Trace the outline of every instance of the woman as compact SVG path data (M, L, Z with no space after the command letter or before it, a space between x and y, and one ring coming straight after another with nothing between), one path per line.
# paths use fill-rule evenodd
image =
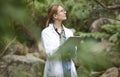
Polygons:
M73 62L71 59L67 61L62 60L61 56L55 57L55 59L50 59L50 55L51 56L57 52L57 50L65 41L67 39L72 36L73 36L73 35L72 31L65 27L62 23L63 21L67 19L66 14L66 12L62 6L57 4L55 4L51 6L48 10L48 19L46 23L46 27L42 32L42 37L43 45L44 45L47 57L47 58L44 71L44 77L77 77L77 75L74 63Z

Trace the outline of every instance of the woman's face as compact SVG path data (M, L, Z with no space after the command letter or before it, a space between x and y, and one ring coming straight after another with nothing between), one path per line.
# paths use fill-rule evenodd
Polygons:
M56 20L62 21L67 19L66 14L66 12L62 6L59 6L58 8L57 15L56 13L54 17L55 19Z

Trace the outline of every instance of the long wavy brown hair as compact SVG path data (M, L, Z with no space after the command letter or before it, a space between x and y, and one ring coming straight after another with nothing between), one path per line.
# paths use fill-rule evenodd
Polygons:
M50 23L54 23L53 16L55 14L57 14L58 8L60 5L59 4L55 4L51 6L48 10L48 18L46 22L46 26L47 28Z

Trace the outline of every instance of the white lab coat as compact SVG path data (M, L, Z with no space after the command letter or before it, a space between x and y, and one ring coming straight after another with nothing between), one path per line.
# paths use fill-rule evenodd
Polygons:
M55 58L57 59L51 60L49 59L49 55L50 56L55 53L58 48L60 45L60 40L59 36L54 29L54 28L53 24L49 24L49 26L43 30L41 35L42 37L42 41L45 48L46 53L47 57L47 58L44 71L44 77L64 77L63 74L62 61L61 61L60 57ZM77 77L77 75L76 71L75 66L72 60L71 61L71 77ZM72 36L73 36L73 35L72 31L68 29L63 26L65 32L66 38L68 38Z

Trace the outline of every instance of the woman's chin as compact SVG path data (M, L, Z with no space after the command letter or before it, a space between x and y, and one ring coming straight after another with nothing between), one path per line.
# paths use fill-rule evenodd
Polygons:
M67 18L64 18L65 21Z

